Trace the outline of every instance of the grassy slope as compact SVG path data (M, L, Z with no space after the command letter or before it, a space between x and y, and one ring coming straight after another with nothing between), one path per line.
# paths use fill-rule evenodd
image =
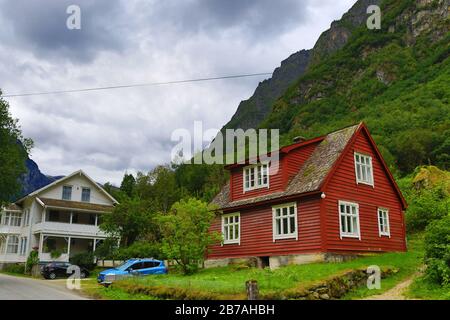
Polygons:
M398 268L399 272L389 278L382 280L382 290L371 291L358 290L353 296L349 294L348 298L359 297L371 294L377 294L393 287L396 283L417 272L422 262L422 239L415 237L408 242L410 250L405 253L389 253L365 257L342 263L319 263L304 265L292 265L273 271L257 269L243 269L228 267L202 270L197 274L189 276L174 274L131 279L121 282L129 287L134 285L159 286L173 288L181 288L198 291L205 293L219 294L239 298L245 294L245 282L251 279L258 280L261 294L268 294L285 290L317 281L350 269L364 268L370 265L377 265L381 267L391 267ZM148 299L152 297L142 295L131 295L117 287L103 288L91 283L85 289L86 293L107 299Z

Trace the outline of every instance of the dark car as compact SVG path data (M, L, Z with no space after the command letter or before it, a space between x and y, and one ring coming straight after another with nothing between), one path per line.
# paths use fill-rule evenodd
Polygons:
M42 267L41 272L41 273L45 279L55 279L59 277L63 277L66 278L73 274L74 271L68 272L70 273L67 272L68 268L73 265L71 263L63 262L52 262L47 264L46 264ZM89 272L86 268L80 267L80 278L83 279L89 276Z

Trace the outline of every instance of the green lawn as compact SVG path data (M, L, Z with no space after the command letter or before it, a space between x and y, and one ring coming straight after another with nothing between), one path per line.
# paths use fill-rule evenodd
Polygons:
M261 295L268 294L293 288L330 277L346 270L364 268L374 264L382 268L392 267L399 270L396 274L382 280L382 288L378 290L359 289L345 297L349 299L358 298L373 294L377 294L389 289L402 280L416 273L422 263L423 250L421 236L416 236L409 240L409 251L405 253L389 253L364 257L341 263L318 263L303 265L291 265L272 271L267 269L247 268L234 266L201 270L198 274L187 276L172 274L129 279L121 281L109 288L101 288L97 290L100 296L107 298L121 297L118 291L127 294L137 287L157 288L190 291L207 294L218 294L227 297L243 297L245 293L245 282L250 279L258 281Z

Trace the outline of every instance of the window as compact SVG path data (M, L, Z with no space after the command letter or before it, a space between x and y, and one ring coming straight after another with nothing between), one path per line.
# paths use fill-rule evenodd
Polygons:
M20 242L20 255L22 255L22 256L26 255L27 245L27 237L21 237Z
M144 269L158 267L159 265L159 263L158 262L146 261L144 262L143 263L143 267Z
M23 224L23 226L28 226L30 223L30 212L27 208L24 213Z
M297 207L295 203L279 206L273 207L273 235L274 241L277 239L282 239L293 238L298 239L297 224Z
M22 216L23 215L19 212L5 212L3 218L3 223L1 224L8 226L21 226Z
M90 202L90 188L82 188L82 196L81 200L84 202Z
M243 168L244 174L244 192L255 189L266 187L268 187L269 183L269 164L257 164L259 165L254 165Z
M370 185L374 186L373 175L372 164L372 160L371 156L355 153L354 155L355 161L355 165L356 177L357 183L361 183Z
M224 240L224 244L240 244L240 215L239 213L236 213L232 214L222 215L222 231Z
M18 253L19 243L19 237L16 235L9 235L7 238L7 253L12 254L16 254Z
M378 209L378 217L379 233L380 237L383 236L390 236L389 220L388 211L387 209L379 208Z
M355 203L346 202L342 201L339 201L340 230L340 234L341 238L346 237L360 238L359 223L359 205Z
M135 263L131 266L129 267L130 271L131 269L134 270L139 270L144 268L144 266L143 262L138 262L136 263Z
M62 199L65 200L71 200L72 190L72 186L63 186Z

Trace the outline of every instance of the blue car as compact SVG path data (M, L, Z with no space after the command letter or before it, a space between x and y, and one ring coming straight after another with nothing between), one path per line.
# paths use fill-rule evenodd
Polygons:
M167 269L163 261L153 259L149 258L150 259L132 259L128 260L121 265L114 268L105 270L99 273L97 280L99 283L108 285L117 280L132 276L142 276L158 274L167 274Z

